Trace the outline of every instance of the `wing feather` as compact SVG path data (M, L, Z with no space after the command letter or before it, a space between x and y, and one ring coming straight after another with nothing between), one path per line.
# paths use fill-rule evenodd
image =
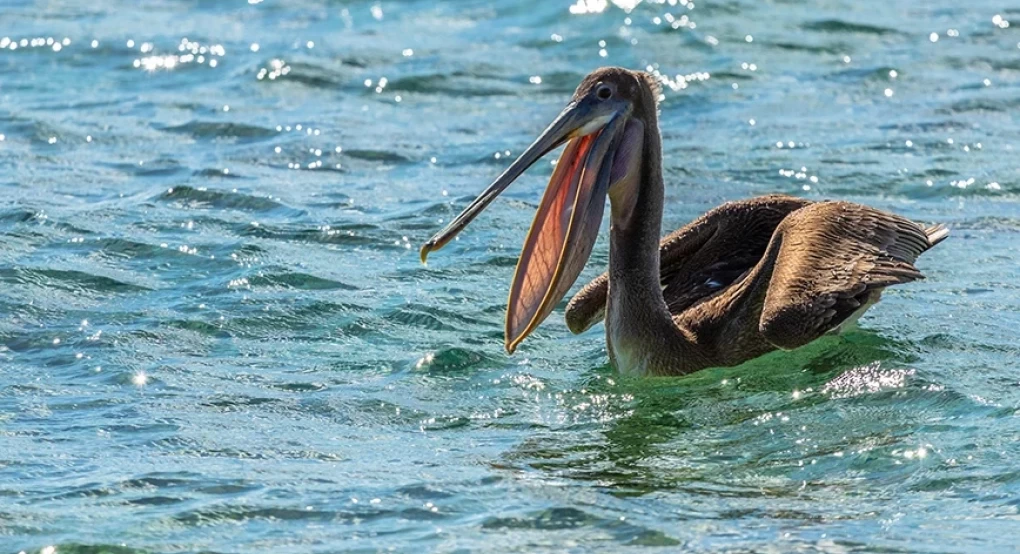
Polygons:
M864 304L874 299L883 288L922 279L923 275L913 264L919 255L945 238L949 232L942 226L925 228L903 217L849 202L819 202L794 212L780 224L776 231L770 251L777 249L759 323L759 330L766 339L780 348L791 349L807 344L840 324Z
M676 315L723 290L739 279L758 263L765 251L775 229L787 215L812 203L806 200L782 195L771 195L723 204L663 238L660 244L660 278L663 289L663 295L672 314ZM567 307L565 316L568 327L574 333L581 333L603 319L608 288L608 274L604 273L585 286L572 298Z

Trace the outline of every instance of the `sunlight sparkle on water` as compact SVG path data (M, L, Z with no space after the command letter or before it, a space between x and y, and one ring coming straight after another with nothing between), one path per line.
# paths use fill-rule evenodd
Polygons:
M575 4L571 5L569 9L569 13L576 15L593 14L602 13L608 5L608 0L578 0Z
M928 454L928 450L925 446L921 446L914 450L905 450L901 452L894 451L894 455L898 453L902 455L905 459L909 460L918 459L922 459L926 458Z
M416 362L415 367L417 369L421 369L430 365L434 360L435 354L431 352L426 354Z
M185 37L178 43L177 50L182 54L155 54L135 59L132 66L151 73L160 70L172 71L182 65L195 63L200 64L205 64L208 58L208 66L214 68L219 64L217 59L226 56L226 48L221 44L206 45L190 40ZM145 42L139 47L142 54L155 51L153 43ZM129 40L127 46L131 47L135 44L133 40Z
M894 369L882 370L878 361L873 363L846 371L824 385L821 392L829 395L833 399L854 397L859 395L879 392L883 390L903 388L906 384L907 380L915 374L914 369Z
M290 74L291 68L283 59L272 59L269 64L269 68L261 68L256 75L257 80L262 80L267 78L270 80L274 80L282 76Z

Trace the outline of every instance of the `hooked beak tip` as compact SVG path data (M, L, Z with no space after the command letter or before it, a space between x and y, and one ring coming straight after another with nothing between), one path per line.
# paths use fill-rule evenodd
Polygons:
M442 247L444 243L442 243L434 236L422 245L419 252L422 264L427 265L427 258L430 253Z

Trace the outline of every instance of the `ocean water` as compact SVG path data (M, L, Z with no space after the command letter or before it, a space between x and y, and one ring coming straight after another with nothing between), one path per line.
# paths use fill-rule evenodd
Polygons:
M496 552L1012 552L1020 533L1020 8L1008 1L572 1L52 0L0 0L0 553ZM608 64L655 69L667 83L661 116L667 196L664 230L671 230L722 202L766 193L849 199L952 228L951 238L918 260L927 280L890 290L853 333L737 367L670 379L621 378L608 365L601 325L578 337L568 334L559 309L511 358L502 352L502 316L513 265L551 166L538 163L456 241L421 265L416 249L485 187L556 115L586 72ZM583 277L603 271L608 249L603 236Z

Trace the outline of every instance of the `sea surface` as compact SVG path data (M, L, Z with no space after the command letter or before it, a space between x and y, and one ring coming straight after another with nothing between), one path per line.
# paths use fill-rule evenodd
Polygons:
M0 554L440 552L1016 552L1020 526L1020 7L1009 1L570 0L494 1L131 0L0 0ZM517 254L552 166L536 165L460 237L422 266L417 248L479 193L557 114L587 71L608 64L655 70L665 84L661 115L666 183L665 232L725 201L771 193L852 200L951 228L951 238L918 260L927 280L895 288L848 334L730 369L708 370L683 378L645 379L620 376L608 365L602 326L572 337L557 310L512 357L502 351L502 313ZM608 257L603 235L582 280L603 271Z

